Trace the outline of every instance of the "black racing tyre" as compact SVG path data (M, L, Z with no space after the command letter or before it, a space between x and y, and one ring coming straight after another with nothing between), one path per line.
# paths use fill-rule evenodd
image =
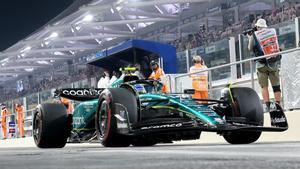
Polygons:
M264 121L263 108L259 97L255 91L253 89L249 88L239 87L235 87L237 88L231 88L231 90L234 100L234 104L232 105L232 109L236 111L237 111L235 116L242 117L246 118L246 123L249 124L258 126L262 126ZM247 144L252 143L258 140L261 134L261 131L232 131L234 132L230 132L224 133L224 138L228 143L235 144Z
M101 144L106 147L125 147L129 146L131 141L129 137L125 135L119 134L117 126L117 120L115 116L116 112L116 104L122 105L127 108L130 123L137 121L137 100L133 93L127 89L123 88L110 88L104 90L100 95L98 107L95 118L96 122L95 124L98 138L99 138Z
M33 137L36 145L40 148L60 148L64 147L67 141L67 139L70 134L70 124L68 121L68 117L66 108L62 104L56 103L47 103L39 105L38 105L34 114L33 123Z

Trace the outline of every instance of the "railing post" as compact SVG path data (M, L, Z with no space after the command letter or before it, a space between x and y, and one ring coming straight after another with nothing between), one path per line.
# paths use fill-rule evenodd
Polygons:
M174 81L175 93L178 93L177 78L178 77L174 77Z
M186 55L185 54L186 58L186 65L187 69L186 69L188 73L189 71L190 66L189 59L189 50L187 50L185 51Z
M243 42L244 40L243 39L243 35L241 34L238 35L239 41L239 58L240 60L238 61L242 61L244 59L242 57L244 54L243 50L244 46ZM244 64L240 63L240 67L241 77L242 77L244 73L243 70L243 65Z
M212 90L212 72L210 69L208 72L208 78L209 90L209 94Z
M296 38L295 36L296 43L296 47L300 47L299 44L300 46L300 21L298 16L296 19L295 17L295 34Z
M254 88L254 70L253 65L254 61L252 60L250 61L250 65L251 79L251 86L253 90Z
M232 63L236 62L236 50L235 39L234 37L230 37L229 40L229 47L230 59L230 63ZM237 77L237 65L232 65L230 68L231 72L230 70L231 74L231 79L232 81L236 81Z

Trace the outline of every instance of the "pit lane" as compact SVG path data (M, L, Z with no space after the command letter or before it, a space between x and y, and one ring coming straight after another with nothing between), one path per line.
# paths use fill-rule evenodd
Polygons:
M281 168L300 169L300 142L282 142L280 143L258 143L247 145L232 145L220 143L216 144L199 144L195 143L191 144L176 144L158 145L151 147L138 147L116 148L105 148L98 144L72 144L62 149L39 149L34 147L12 148L2 148L0 151L0 159L1 169L55 169L63 168L68 169L74 168L91 169L139 169L143 168L148 169L168 168L173 169L198 168L217 168L224 169L241 168L245 169L256 168L277 169Z
M231 145L225 142L223 138L214 133L202 133L200 140L176 142L173 144L161 144L151 147L106 148L97 143L69 144L63 149L42 149L36 148L32 138L12 139L0 140L0 169L58 169L62 168L69 169L73 168L84 169L160 169L182 169L191 168L199 169L203 168L208 169L231 169L239 168L248 169L252 168L277 169L281 168L290 169L300 169L300 131L299 133L300 124L298 121L300 115L300 111L293 111L291 112L286 112L287 118L289 122L289 129L285 132L264 132L257 143L245 145ZM268 113L265 116L265 124L269 124Z

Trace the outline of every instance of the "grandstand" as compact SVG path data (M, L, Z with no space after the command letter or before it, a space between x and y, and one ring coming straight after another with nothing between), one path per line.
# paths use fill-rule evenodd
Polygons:
M13 111L13 102L19 101L23 102L27 109L34 108L38 103L46 101L50 98L53 89L63 87L74 87L95 86L98 79L103 70L87 64L88 59L100 51L132 38L145 39L164 42L177 46L177 63L178 73L186 73L191 63L191 58L198 54L202 55L208 67L212 67L253 57L246 48L247 37L241 35L242 31L252 27L257 18L265 18L270 26L275 27L279 34L279 41L282 49L285 50L297 47L299 39L299 25L294 23L299 23L298 16L300 16L300 1L296 0L283 1L277 0L163 0L94 0L82 1L78 0L60 15L52 20L48 24L4 51L0 52L0 91L1 95L0 102L4 102ZM232 68L228 67L212 71L212 80L217 81L230 78L238 79L247 76L251 72L250 64L245 63Z

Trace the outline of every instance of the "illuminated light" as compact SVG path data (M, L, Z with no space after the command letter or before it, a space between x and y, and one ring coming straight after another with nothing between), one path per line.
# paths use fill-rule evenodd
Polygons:
M51 42L49 41L45 41L44 44L47 45Z
M62 56L65 55L64 53L56 51L55 53L54 51L54 55Z
M48 36L51 38L55 38L59 36L60 35L56 32L54 32L50 34L52 35Z
M100 39L95 39L95 40L100 46L102 43L102 41L98 40Z
M118 11L119 11L123 8L121 6L117 6L116 9Z
M113 13L114 15L115 12L113 8L111 8L111 13Z
M35 69L33 68L26 68L25 71L30 72L31 72Z
M106 38L106 41L110 41L116 38Z
M6 58L0 61L2 63L4 63L9 61L9 58Z
M75 41L67 41L67 43L75 44Z
M22 50L19 52L23 53L31 50L31 48L32 47L28 46L26 47Z
M94 18L94 16L89 14L90 15L86 15L83 19L83 21L88 22L92 21Z
M134 31L129 24L126 24L128 28L129 28L131 32L135 32Z
M75 28L78 32L81 28L81 26L76 26Z
M49 65L50 63L46 61L37 61L38 65L39 64Z

